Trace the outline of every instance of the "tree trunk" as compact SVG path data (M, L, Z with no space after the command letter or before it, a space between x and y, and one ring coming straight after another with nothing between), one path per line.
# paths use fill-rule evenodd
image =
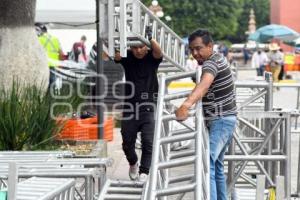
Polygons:
M1 0L0 7L0 81L0 87L9 88L11 85L14 79L22 82L23 83L34 84L39 86L43 83L45 88L47 87L49 76L49 69L47 63L47 58L44 49L39 43L34 27L35 11L36 0Z

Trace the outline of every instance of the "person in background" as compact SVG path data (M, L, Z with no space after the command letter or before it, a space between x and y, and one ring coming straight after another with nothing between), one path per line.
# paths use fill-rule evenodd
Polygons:
M85 43L87 39L85 35L83 35L80 40L79 42L75 42L72 47L72 49L69 58L71 60L73 60L78 63L87 63L88 59L86 52L86 48Z
M188 71L195 71L199 66L197 60L191 55L190 54L187 60L186 67Z
M95 42L92 47L89 54L88 60L88 64L87 68L92 70L96 72L96 68L97 60L98 55L97 42ZM107 54L103 51L102 54L101 59L102 57L103 61L109 61L110 59Z
M219 47L219 53L222 53L224 57L227 57L228 53L228 49L226 45L222 43L221 43Z
M234 59L233 54L233 50L230 48L228 51L227 57L227 61L228 61L230 65L232 64Z
M35 27L38 37L40 43L44 48L46 52L48 59L48 65L50 69L49 86L50 87L56 81L55 68L59 66L59 61L64 59L65 57L64 55L59 41L58 38L48 33L47 28L44 24L40 23L35 23Z
M269 54L269 63L273 78L274 83L279 81L279 76L281 69L281 65L283 64L284 60L284 55L279 50L280 48L277 43L271 43L269 46L270 53Z
M188 71L193 71L197 70L198 66L199 68L200 66L197 61L192 55L190 55L187 60L186 67ZM190 78L193 80L191 81L196 82L196 77L194 76Z
M283 80L285 74L284 71L284 60L281 65L281 69L278 77L279 80ZM284 55L282 47L281 49L280 47L279 51Z
M250 54L248 48L247 50L247 45L245 44L242 50L243 54L244 64L247 65L248 61L250 58Z
M255 68L257 72L257 76L263 76L265 69L265 68L268 63L268 58L267 54L263 51L259 49L253 54L252 59L252 63L251 61L252 67L253 68Z

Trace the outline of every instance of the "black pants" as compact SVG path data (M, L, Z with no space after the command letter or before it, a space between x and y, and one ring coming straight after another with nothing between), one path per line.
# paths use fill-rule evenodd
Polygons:
M122 147L128 161L130 165L133 165L139 160L135 151L135 146L137 135L139 131L141 132L142 154L141 159L139 173L144 173L149 174L149 169L151 165L152 153L154 130L155 123L154 118L154 111L142 111L137 114L123 113L123 119L121 125L121 131L123 142ZM124 119L127 117L133 117L130 119Z
M283 80L284 74L284 65L281 65L281 70L278 78L279 80Z

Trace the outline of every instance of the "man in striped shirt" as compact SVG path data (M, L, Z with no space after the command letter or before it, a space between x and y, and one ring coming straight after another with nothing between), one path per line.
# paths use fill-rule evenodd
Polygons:
M213 41L210 33L205 30L198 30L189 35L189 48L193 57L195 58L202 67L202 74L200 82L195 87L192 92L179 108L176 112L177 120L181 121L188 118L188 111L197 101L202 100L203 104L203 109L207 127L209 131L210 153L210 200L227 200L226 181L224 174L224 167L223 163L224 155L232 139L236 123L236 106L234 88L234 83L231 70L227 61L222 55L213 51Z

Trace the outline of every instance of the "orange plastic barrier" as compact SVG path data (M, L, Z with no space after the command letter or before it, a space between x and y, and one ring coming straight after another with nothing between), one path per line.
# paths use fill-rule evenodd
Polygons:
M300 56L298 55L290 54L286 54L284 58L284 64L285 62L284 68L285 73L287 71L299 71L300 69Z
M285 64L284 66L284 70L287 71L299 71L300 69L300 65L294 64Z
M104 128L103 126L104 132L104 140L108 141L112 141L113 139L113 134L114 126L115 126L113 117L108 117L104 122ZM98 139L97 125L97 121L94 122L94 127L90 128L89 131L89 135L90 139ZM97 120L96 117L95 119Z
M94 118L80 119L69 119L63 122L65 124L64 125L60 133L58 134L57 139L74 140L93 140L98 139L97 126L97 117L92 117ZM114 121L113 117L109 117L105 119L104 124L104 140L111 141L113 140ZM58 122L61 123L63 119L58 119Z

